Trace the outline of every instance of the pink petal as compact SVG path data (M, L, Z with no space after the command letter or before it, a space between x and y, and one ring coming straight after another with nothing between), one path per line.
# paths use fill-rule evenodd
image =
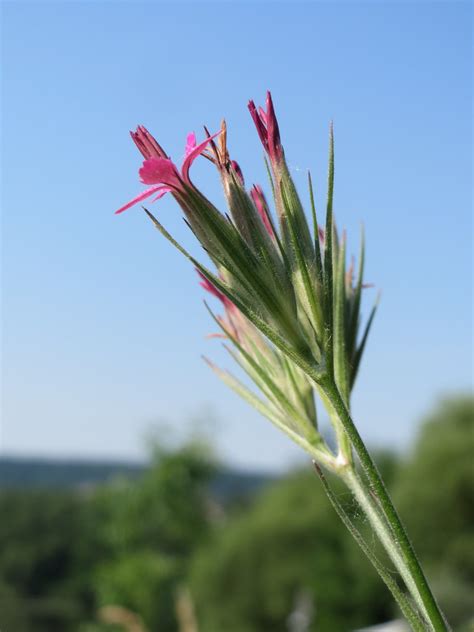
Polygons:
M172 161L167 159L152 157L144 161L142 166L139 171L140 180L145 184L161 184L178 189L182 188L182 185L180 177L176 167Z
M153 157L158 157L167 158L166 154L153 136L148 131L144 126L138 126L135 132L130 132L131 136L137 147L145 159Z
M147 198L157 191L160 191L161 187L159 186L154 186L147 189L138 195L125 205L116 211L115 210L115 214L119 214L130 208L139 202Z
M194 161L204 150L211 140L220 134L221 130L218 131L218 132L205 139L203 142L193 148L185 157L182 167L181 172L182 176L186 183L190 184L189 174L189 170L191 166ZM187 137L189 141L189 139L190 135Z
M260 139L266 151L268 151L268 139L266 125L261 115L257 110L254 101L250 100L248 104L248 108L257 130ZM266 114L264 115L266 120ZM262 108L259 109L263 111Z
M271 93L267 90L266 107L266 124L270 158L275 162L280 162L283 158L283 149L281 145L278 122L275 113Z
M196 137L194 132L190 132L192 133L189 133L186 139L185 156L185 158L195 149L196 145Z
M259 106L258 111L261 118L264 124L267 125L267 113L264 109L263 107Z
M151 201L154 202L156 201L172 190L170 187L163 186L159 191L158 195Z

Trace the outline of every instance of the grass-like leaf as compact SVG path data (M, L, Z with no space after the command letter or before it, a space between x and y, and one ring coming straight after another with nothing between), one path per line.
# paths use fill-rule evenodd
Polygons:
M318 344L322 344L324 321L321 305L315 292L315 283L311 278L308 270L307 259L304 252L301 247L300 235L290 208L290 201L287 197L286 191L282 185L281 190L282 199L287 216L288 226L291 242L292 249L294 253L297 270L301 275L306 298L310 309L311 315L314 320L314 328L317 338Z
M380 298L380 294L379 294L374 305L372 309L368 320L360 343L355 354L354 362L352 367L351 384L351 389L353 388L358 372L360 364L361 358L363 354L367 339L377 310Z
M346 293L345 246L345 238L343 238L339 250L333 283L333 291L334 295L333 312L334 316L333 325L334 336L333 341L334 375L337 386L347 405L349 401L349 385L347 355L346 343L345 320Z
M324 345L328 369L331 373L333 369L333 339L332 335L333 323L333 243L334 231L333 208L334 176L334 142L333 127L331 123L330 130L329 143L328 187L327 192L326 221L324 259L324 284L325 304L326 308L325 313L325 338Z

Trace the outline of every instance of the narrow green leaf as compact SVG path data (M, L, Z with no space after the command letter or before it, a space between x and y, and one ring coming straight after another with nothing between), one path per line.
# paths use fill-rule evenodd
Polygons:
M333 339L332 335L333 329L333 237L334 230L333 209L334 175L334 143L333 126L331 122L329 140L329 155L328 178L327 203L326 212L325 246L324 253L324 281L325 303L326 308L325 313L325 344L326 360L330 373L333 369Z
M232 301L235 305L261 333L281 351L287 355L297 365L314 380L318 381L322 379L327 375L324 367L315 365L306 342L297 335L289 339L282 337L276 330L271 327L255 312L243 301L239 294L230 288L220 279L192 257L188 256L194 266L198 268L207 279L211 282L228 298Z
M323 285L323 270L319 232L319 227L317 219L316 209L313 188L311 175L308 170L308 181L312 214L313 222L314 243L316 275L318 281L318 285L321 289Z
M220 369L205 359L218 376L235 392L275 425L280 430L286 434L290 439L311 455L315 456L330 469L333 463L333 457L324 445L318 440L309 441L294 430L279 416L272 412L266 404L261 399L256 396L239 381L229 373Z
M314 397L314 389L310 385L305 375L301 373L299 368L289 361L286 357L282 356L282 363L285 369L285 372L295 393L312 425L317 429L317 415Z
M214 320L237 349L242 356L256 374L266 388L262 389L270 400L273 398L278 405L294 420L300 424L302 429L307 430L312 433L316 430L309 420L303 416L286 396L284 392L277 386L270 376L252 357L232 334L229 330L226 329L220 320L216 318L212 311L206 304L206 307ZM240 360L232 350L227 347L226 348L235 361L246 371ZM266 391L268 388L269 394Z
M316 365L307 345L298 332L293 330L291 337L284 337L267 323L250 307L236 290L230 287L187 252L168 232L150 212L144 209L158 230L225 296L248 318L262 334L316 382L323 380L327 374L324 365Z
M225 217L214 208L196 192L190 190L189 194L193 203L193 222L199 224L205 236L204 238L199 237L199 241L208 251L211 257L215 251L225 263L226 268L230 269L239 268L245 277L250 280L260 277L260 269L258 265L258 260L234 225L227 221Z
M346 344L345 327L345 306L346 302L345 283L345 238L343 238L340 248L333 281L334 286L333 289L334 296L333 315L334 313L333 328L334 335L333 342L334 366L334 375L337 386L347 406L349 402L349 385Z
M222 381L260 413L269 419L281 429L286 425L270 407L262 400L245 386L235 377L230 373L218 367L207 358L203 357L204 360Z
M301 275L305 292L309 307L311 311L311 315L314 320L314 329L317 338L318 344L321 344L323 337L324 318L321 306L316 296L313 283L308 270L305 254L301 246L300 238L293 216L289 207L289 202L285 190L282 185L281 190L282 199L287 216L289 230L292 248L295 255L295 260L297 268Z
M233 218L239 230L253 250L260 262L267 271L275 286L276 291L285 293L291 301L292 291L291 282L285 266L280 256L279 250L275 247L275 243L267 231L252 200L239 182L230 183L228 196L229 206Z
M265 153L263 157L266 169L273 196L275 197L275 187L274 183L270 166L267 158Z
M224 345L226 349L236 363L245 371L271 403L278 408L281 414L286 416L289 421L288 425L294 429L299 431L301 435L306 437L306 439L314 441L317 437L317 431L311 420L301 413L298 409L271 377L240 345L236 344L234 338L232 341L242 356L242 358L232 349Z
M297 232L300 250L303 254L306 261L314 262L315 257L313 241L306 216L293 180L285 164L282 173L280 183L280 189L284 190L286 198L286 202L283 207L287 216L291 217L296 234Z
M380 294L379 294L374 305L372 309L363 334L361 341L357 350L355 356L354 362L352 367L351 384L351 389L353 388L357 375L359 368L361 357L362 357L367 340L372 324L374 318L377 310L380 298Z
M365 258L365 240L363 226L361 226L360 248L358 272L357 279L352 300L349 324L347 330L348 357L352 363L354 359L357 343L357 338L358 326L360 318L360 310L362 290Z
M284 302L284 298L271 290L268 286L268 278L262 275L258 260L243 242L244 246L244 263L230 259L219 252L217 258L225 268L243 284L247 282L252 284L248 291L247 304L250 299L254 303L262 304L266 307L267 313L272 315L278 322L287 337L294 340L296 335L294 318L289 314L288 301ZM211 273L207 270L181 247L156 218L144 207L145 212L153 222L155 226L174 246L200 269L206 277ZM214 274L214 285L222 283ZM225 221L227 234L230 224ZM246 303L245 299L241 298L240 303ZM225 295L230 290L226 287ZM245 260L248 254L249 260ZM227 238L224 243L228 242Z

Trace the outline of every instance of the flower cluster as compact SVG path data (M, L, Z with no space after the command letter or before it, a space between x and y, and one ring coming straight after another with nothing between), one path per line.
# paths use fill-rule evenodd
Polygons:
M188 135L182 167L178 168L148 131L142 125L130 135L145 159L139 171L140 181L149 187L116 212L120 213L152 196L153 202L170 192L182 209L188 224L215 266L215 272L194 259L171 237L159 221L146 209L155 225L198 269L203 287L221 302L225 315L214 319L232 345L229 352L256 384L261 395L255 395L234 377L209 363L227 383L294 439L324 462L332 460L331 453L318 432L314 393L318 390L324 402L324 385L326 380L334 381L344 401L348 404L373 315L373 311L363 334L359 334L364 251L362 243L358 274L354 281L353 264L346 270L345 237L339 239L334 224L332 205L334 171L332 130L331 129L326 227L318 226L311 180L308 178L312 221L312 231L287 165L271 94L267 93L266 108L257 108L252 100L248 107L267 157L275 208L274 216L261 186L256 184L247 189L241 168L229 155L225 120L218 132L212 134L205 128L205 139L198 144L193 133ZM190 178L190 166L199 155L213 162L219 172L229 211L223 214L199 191ZM338 458L351 459L342 428L334 420L338 441Z

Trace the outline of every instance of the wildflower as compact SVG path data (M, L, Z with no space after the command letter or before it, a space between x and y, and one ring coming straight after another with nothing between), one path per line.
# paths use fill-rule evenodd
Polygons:
M189 188L193 186L189 176L190 167L194 161L205 149L209 143L218 133L210 136L197 146L194 132L187 135L184 160L180 172L172 161L166 156L165 152L144 126L139 126L136 132L131 132L132 138L145 159L139 171L140 180L144 184L154 185L147 189L116 211L119 214L156 193L155 201L169 192L186 197Z

